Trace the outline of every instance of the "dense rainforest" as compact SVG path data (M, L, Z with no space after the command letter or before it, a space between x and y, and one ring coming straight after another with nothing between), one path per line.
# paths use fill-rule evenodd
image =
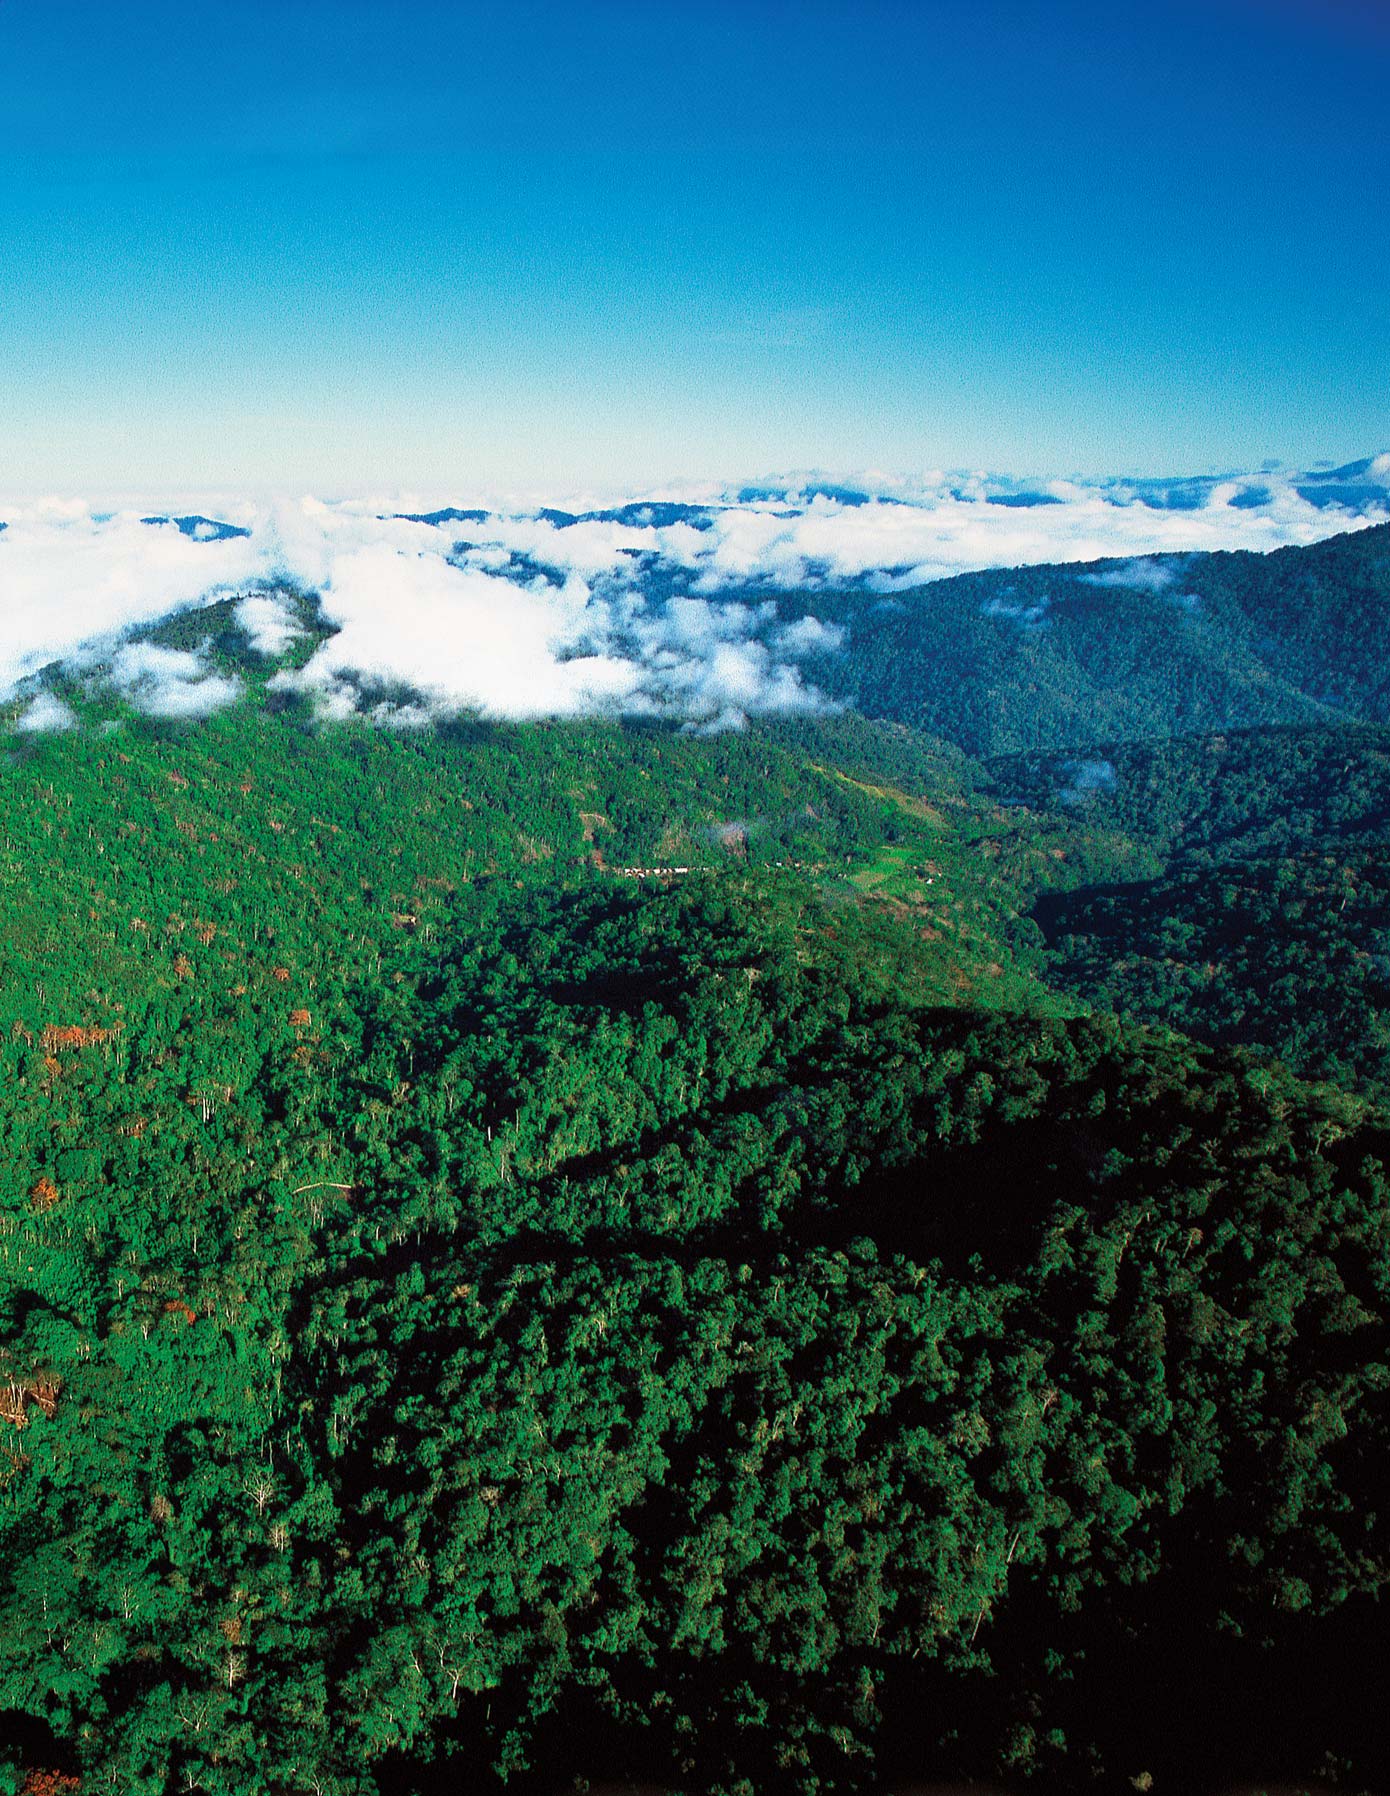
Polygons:
M808 593L793 601L798 609L848 631L851 654L821 653L810 662L820 686L873 716L897 719L987 756L1034 750L1084 749L1101 741L1136 741L1288 723L1390 722L1390 523L1275 552L1182 554L971 573L867 600L863 593Z
M822 681L860 706L704 736L660 724L328 723L267 687L224 605L174 617L159 634L241 670L240 702L197 722L154 721L83 674L49 670L76 727L5 738L0 795L0 1791L379 1796L560 1792L611 1779L727 1796L834 1796L972 1778L1011 1790L1215 1791L1243 1778L1371 1793L1390 1779L1383 1685L1390 1546L1390 727L1381 684L1390 544L1374 529L1305 550L1132 567L972 576L890 601L814 593L794 603L853 619L842 661Z

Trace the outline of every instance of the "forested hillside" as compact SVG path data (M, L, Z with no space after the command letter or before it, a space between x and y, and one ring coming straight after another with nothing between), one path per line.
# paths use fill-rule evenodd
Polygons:
M1381 727L1349 726L1251 731L1144 745L1106 744L1085 755L1008 756L992 764L998 794L1037 819L1052 814L1146 845L1166 863L1156 879L1129 874L1041 897L1034 913L1053 950L1052 977L1084 999L1121 1013L1184 1030L1201 1040L1266 1050L1307 1076L1331 1079L1385 1099L1390 1096L1390 873L1390 731Z
M1270 553L1211 553L986 571L883 595L816 593L799 601L809 612L846 630L848 651L818 655L807 662L819 684L870 715L896 719L987 756L1029 749L1086 748L1097 742L1183 735L1280 723L1390 720L1390 524Z
M1010 575L1044 609L1032 622L981 611L994 575L862 607L836 677L891 723L843 710L709 734L618 721L385 729L279 699L224 606L162 626L243 681L238 702L189 723L153 721L79 670L49 672L72 727L7 737L0 800L0 1790L363 1796L557 1792L612 1778L730 1796L835 1796L963 1777L1040 1790L1214 1791L1243 1777L1386 1788L1383 1595L1390 1572L1390 878L1389 727L1303 720L1333 702L1374 721L1387 536L1370 530L1291 558L1191 557L1180 592Z

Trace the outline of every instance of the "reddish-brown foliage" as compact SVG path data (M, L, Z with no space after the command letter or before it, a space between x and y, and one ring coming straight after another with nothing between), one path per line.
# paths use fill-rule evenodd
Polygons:
M288 982L290 976L290 972L288 968L283 966L276 966L272 971L272 977L278 982L283 983Z
M170 1299L165 1302L164 1307L165 1312L171 1314L181 1314L187 1323L191 1325L197 1321L196 1313L183 1299Z
M96 1026L58 1025L49 1024L42 1029L40 1043L46 1054L67 1048L83 1049L104 1044L110 1041L116 1031Z
M311 1014L307 1008L296 1008L291 1011L288 1018L290 1025L297 1028L308 1027L311 1023Z
M74 1775L48 1769L34 1769L27 1773L21 1789L21 1796L61 1796L80 1790L80 1780Z
M51 1210L59 1201L59 1192L55 1183L45 1175L40 1177L31 1188L30 1195L31 1208L41 1213Z

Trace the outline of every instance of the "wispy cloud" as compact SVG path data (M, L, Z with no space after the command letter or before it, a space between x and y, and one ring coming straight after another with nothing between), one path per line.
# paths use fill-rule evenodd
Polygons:
M234 702L241 690L237 681L211 673L196 654L140 641L120 646L111 661L109 675L112 684L132 705L150 715L165 718L193 718L205 716Z
M40 692L18 717L14 727L24 734L43 734L67 730L75 727L77 720L71 708L55 695L48 692Z
M235 618L254 650L273 659L283 654L290 645L305 634L302 626L287 605L283 596L271 592L250 594L235 605Z
M1067 781L1058 792L1058 801L1069 807L1082 805L1094 798L1114 790L1117 782L1116 770L1112 762L1103 758L1094 758L1067 763L1063 770Z
M1170 565L1147 558L1142 558L1084 577L1086 583L1096 586L1142 591L1157 594L1167 591L1175 583L1176 573Z

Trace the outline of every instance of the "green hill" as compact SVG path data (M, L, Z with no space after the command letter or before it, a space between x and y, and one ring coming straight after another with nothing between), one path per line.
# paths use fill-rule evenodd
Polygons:
M1122 873L1040 898L1033 914L1053 949L1052 977L1080 998L1123 1015L1178 1028L1204 1041L1264 1049L1304 1074L1390 1097L1390 913L1386 870L1390 847L1390 730L1359 726L1263 730L1142 745L1105 744L1084 755L1018 755L991 762L997 793L1042 823L1050 815L1145 844L1165 862L1162 875L1138 878Z
M806 595L796 604L847 631L847 649L810 659L807 669L822 687L872 716L896 719L987 756L1031 749L1085 748L1099 741L1130 741L1283 723L1390 719L1390 524L1268 554L1212 553L999 570L961 576L875 599L861 592Z

